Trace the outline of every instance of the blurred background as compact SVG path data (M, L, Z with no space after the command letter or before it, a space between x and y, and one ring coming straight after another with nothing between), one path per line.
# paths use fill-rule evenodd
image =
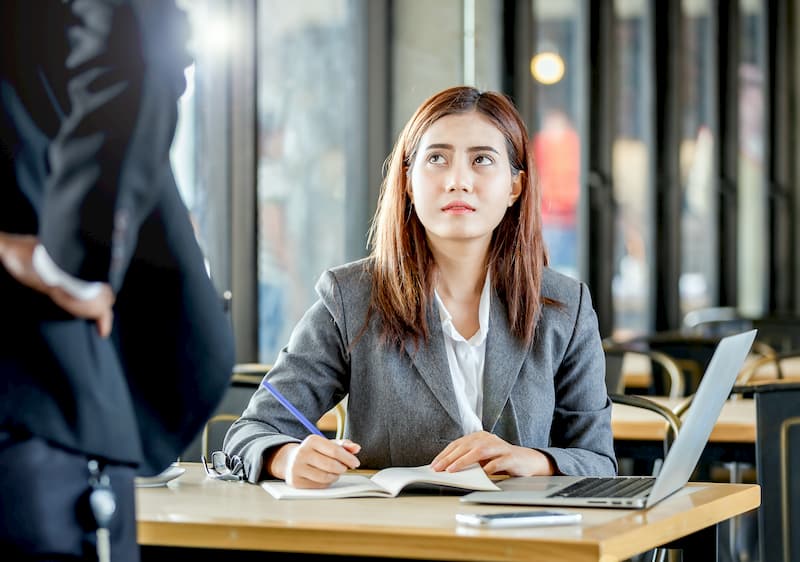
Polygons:
M306 0L183 0L192 22L194 63L189 69L172 156L180 186L220 295L228 291L239 362L272 363L302 313L315 300L314 285L323 269L367 255L366 235L376 203L384 161L401 127L419 104L435 91L460 83L504 92L511 96L526 119L543 194L543 225L552 267L589 283L603 336L621 338L679 328L687 312L725 306L749 317L800 313L800 196L798 71L800 15L799 3L762 0Z

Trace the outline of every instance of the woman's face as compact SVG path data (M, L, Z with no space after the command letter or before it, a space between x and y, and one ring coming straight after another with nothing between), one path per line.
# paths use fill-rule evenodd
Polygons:
M432 243L451 241L472 241L484 243L488 249L492 233L501 221L507 209L515 202L521 191L520 174L513 174L509 160L504 136L488 119L476 112L445 116L434 122L422 136L414 159L411 165L409 193L416 213Z

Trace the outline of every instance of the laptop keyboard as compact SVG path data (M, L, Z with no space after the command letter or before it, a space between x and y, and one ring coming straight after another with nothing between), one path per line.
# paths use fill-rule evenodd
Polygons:
M627 477L623 478L584 478L575 483L547 497L583 498L616 497L635 497L652 487L655 481L654 477Z

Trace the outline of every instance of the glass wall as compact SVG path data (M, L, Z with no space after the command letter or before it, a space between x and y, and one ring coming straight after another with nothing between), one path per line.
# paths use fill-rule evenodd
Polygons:
M765 113L764 100L765 84L764 31L765 27L763 3L757 0L740 0L741 22L739 80L739 134L738 205L738 296L740 310L748 315L759 316L764 312L767 301L768 236L767 227L766 176L764 155L765 137Z
M175 176L176 182L183 198L190 210L198 204L197 184L195 178L195 121L194 117L195 107L195 66L193 63L185 72L187 86L179 102L179 118L175 136L170 153L170 157Z
M170 156L179 190L188 208L198 241L205 256L210 275L220 293L230 288L230 194L228 90L226 86L230 71L230 62L237 53L236 36L243 31L230 16L228 4L214 0L181 0L177 4L188 13L191 34L188 46L194 62L185 72L186 88L179 102L179 118Z
M177 180L219 289L231 288L232 268L258 285L238 300L259 313L236 336L250 340L259 357L239 357L271 363L300 317L316 297L313 286L324 269L365 255L367 225L379 187L381 156L419 103L437 90L469 82L483 89L501 90L506 83L528 123L533 154L543 193L543 228L553 267L578 278L591 259L580 244L587 226L584 162L588 146L585 111L594 94L587 89L585 52L606 46L588 45L590 4L579 0L447 0L429 1L309 0L289 4L278 0L179 0L190 11L196 35L196 64L187 72L188 88L180 103L180 120L172 154ZM653 94L653 38L665 23L652 21L653 1L614 0L611 81L613 142L602 140L600 151L610 151L615 218L612 271L599 274L612 286L614 336L623 337L652 330L654 311L655 250L674 247L654 239L654 208L652 147L655 104ZM718 5L712 0L681 0L681 44L675 48L680 66L679 99L663 96L670 108L680 107L679 161L681 196L680 216L665 218L681 230L681 255L658 253L670 270L679 268L680 313L717 304L719 225L716 154L733 139L719 138L716 80L715 48ZM738 304L744 313L761 315L768 301L768 211L766 202L765 125L766 20L761 0L738 0L741 32L736 34L739 51L739 147L737 236ZM234 45L242 37L255 72L232 64L244 56ZM256 78L250 90L231 86L241 71ZM237 27L226 18L237 9L255 16ZM243 89L248 111L256 114L252 128L238 98ZM237 115L245 121L246 139L231 127ZM242 146L254 147L255 155L237 161ZM235 172L242 169L255 176L235 184ZM245 205L236 204L242 189L252 189ZM239 224L243 207L246 214L256 224ZM241 263L254 264L254 272L242 271ZM253 246L241 250L242 238Z
M542 211L543 237L548 250L551 267L576 278L580 276L579 244L581 227L579 219L579 210L581 195L581 149L585 107L582 50L583 40L584 3L574 0L566 0L557 3L546 0L534 0L533 8L535 47L530 64L530 71L533 82L532 92L535 102L535 122L529 124L533 157L542 193Z
M795 242L795 309L798 315L800 315L800 242ZM794 211L796 217L800 216L800 158L796 158L794 162L795 170L794 177L797 179L794 187L795 201ZM794 138L800 140L800 107L795 111L794 130ZM800 37L794 32L794 51L792 57L794 61L800 60ZM793 29L800 29L800 7L796 3L793 12ZM794 100L800 99L800 72L795 72L794 91ZM793 235L795 241L800 241L800 221L795 221Z
M473 85L481 89L499 90L501 82L502 3L494 0L477 0L470 2L459 0L404 0L392 3L392 74L391 132L393 141L417 107L429 96L448 87L465 84L470 75L475 77ZM474 61L465 60L465 41L471 41L475 54ZM465 36L465 19L474 23L474 36ZM473 68L465 69L472 62ZM472 8L472 13L464 12Z
M717 301L717 197L715 179L715 127L712 122L715 109L714 98L715 69L712 63L713 38L711 14L712 0L682 0L683 20L681 54L682 78L680 96L683 117L679 152L682 195L681 218L681 270L679 290L682 316L691 310L710 306Z
M618 90L616 98L616 135L612 149L612 173L617 212L615 259L615 269L612 286L615 311L614 336L622 338L633 334L649 332L651 324L651 270L653 258L650 181L651 171L648 156L648 146L651 136L649 117L651 110L649 48L647 29L649 4L644 0L615 0Z
M348 197L363 184L361 148L366 142L363 111L358 97L365 78L359 51L363 2L350 0L307 0L291 3L274 0L262 0L258 3L257 64L257 106L258 308L259 360L270 364L287 341L292 328L316 297L314 285L324 269L346 262L346 222L348 218Z

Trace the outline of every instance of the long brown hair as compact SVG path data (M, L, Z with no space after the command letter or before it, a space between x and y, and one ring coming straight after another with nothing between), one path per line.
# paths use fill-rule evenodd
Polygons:
M373 269L370 314L377 312L383 322L385 341L399 344L409 336L415 341L428 339L426 315L433 292L432 276L434 261L423 226L412 207L408 193L409 171L422 136L435 121L447 115L476 112L487 118L504 135L513 174L521 174L521 194L505 215L493 233L488 260L493 286L507 307L510 327L514 336L529 346L532 342L542 303L540 296L543 268L548 264L541 231L540 190L534 177L526 127L512 101L503 94L463 86L449 88L428 98L407 122L386 162L386 171L376 212L369 235Z

